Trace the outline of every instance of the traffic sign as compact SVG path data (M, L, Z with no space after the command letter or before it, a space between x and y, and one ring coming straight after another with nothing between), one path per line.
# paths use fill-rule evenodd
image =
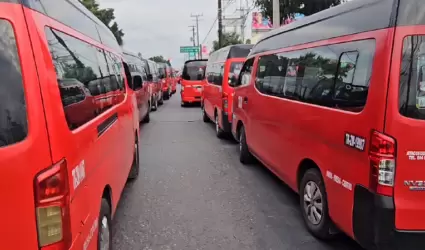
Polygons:
M197 46L180 46L180 53L199 53L199 47Z

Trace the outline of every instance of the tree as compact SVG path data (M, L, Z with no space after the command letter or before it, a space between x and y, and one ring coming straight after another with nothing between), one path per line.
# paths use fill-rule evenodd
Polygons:
M251 44L251 42L252 44L251 39L246 39L245 44Z
M242 44L243 42L240 37L236 32L232 32L228 33L223 33L222 36L222 45L220 48L218 42L216 39L213 43L213 50L212 52L224 47L231 45L238 44Z
M323 10L330 8L330 7L338 5L344 1L340 0L319 0L321 1L315 0L279 0L280 4L280 11L281 23L283 18L292 17L296 13L300 13L306 16L311 15ZM263 12L264 16L272 18L273 9L272 8L272 1L268 0L255 0L256 6L260 8Z
M97 0L80 0L80 2L98 18L109 28L114 35L119 45L123 45L123 40L124 34L123 30L119 28L117 22L112 22L115 18L114 13L114 9L110 8L106 9L101 9L96 1Z
M149 58L149 60L156 61L154 62L161 63L166 63L171 66L171 65L168 59L167 61L162 55L158 56L154 56Z

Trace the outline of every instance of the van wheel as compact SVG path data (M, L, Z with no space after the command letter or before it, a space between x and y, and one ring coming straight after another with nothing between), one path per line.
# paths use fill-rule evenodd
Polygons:
M333 238L336 235L334 225L328 213L328 208L327 195L321 173L316 169L309 169L303 176L300 186L300 204L304 221L309 231L317 238L325 240Z
M151 105L151 110L154 111L156 111L158 107L158 102L156 98L153 99L155 99L152 106Z
M147 111L147 113L143 119L142 122L145 123L149 123L150 121L150 109L149 111L150 107Z
M204 105L201 106L203 121L206 123L208 123L210 120L207 114L206 113L205 108L204 110Z
M245 130L243 126L240 128L239 137L239 154L240 152L239 158L241 163L244 164L248 164L252 163L254 159L251 153L250 152L247 144Z
M136 141L134 145L134 153L132 166L128 177L129 180L136 180L139 175L139 152L138 141Z
M164 95L163 93L163 98L164 100L168 100L170 97L168 90Z
M100 250L112 250L112 231L111 214L109 205L106 199L102 199L100 212L98 220L98 244L97 249Z
M224 136L224 132L220 127L219 122L219 118L217 114L215 116L215 124L216 136L219 138L223 138Z
M158 103L159 107L161 105L163 105L164 101L163 103L164 98L161 90L160 96L161 94L159 101L158 99Z

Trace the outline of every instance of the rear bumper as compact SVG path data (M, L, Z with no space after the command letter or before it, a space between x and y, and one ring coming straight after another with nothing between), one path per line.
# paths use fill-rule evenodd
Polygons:
M416 250L422 248L425 244L425 231L400 231L395 228L395 212L394 201L392 197L388 197L375 194L371 192L367 189L361 186L356 186L355 190L354 199L355 199L353 211L353 230L356 240L365 248L369 250ZM419 221L424 218L418 218Z
M197 102L201 102L201 98L202 94L201 92L189 91L181 91L181 100L184 102L190 102L188 103Z

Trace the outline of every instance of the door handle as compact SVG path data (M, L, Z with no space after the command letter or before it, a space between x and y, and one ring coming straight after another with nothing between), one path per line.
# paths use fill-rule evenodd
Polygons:
M246 105L248 102L248 98L246 97L244 97L243 100Z

